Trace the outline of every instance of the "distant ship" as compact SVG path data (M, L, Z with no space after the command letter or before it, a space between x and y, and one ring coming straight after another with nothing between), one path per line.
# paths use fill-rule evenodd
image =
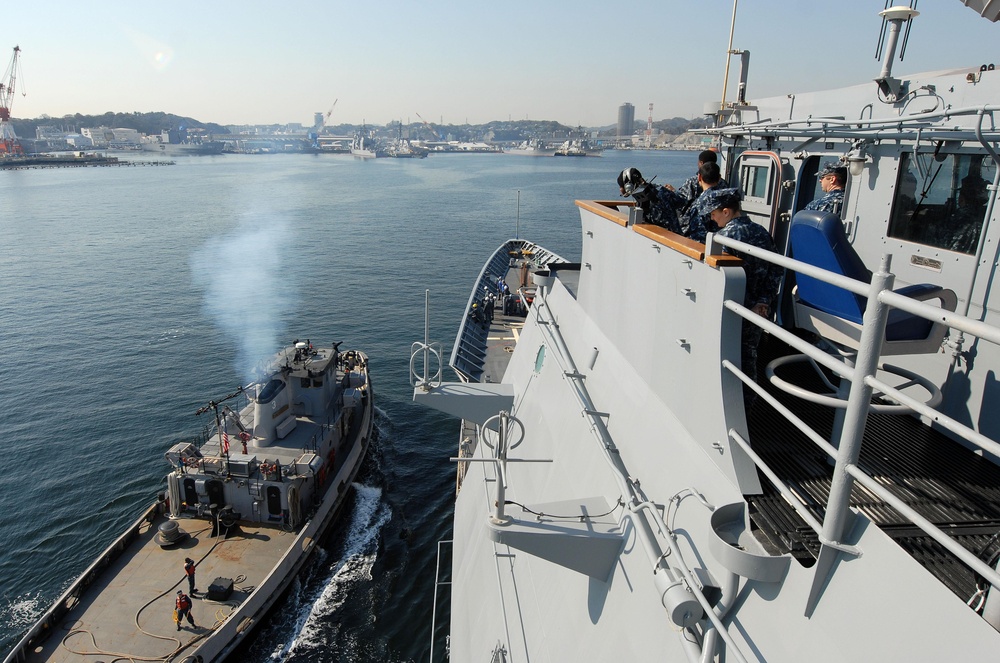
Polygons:
M149 142L141 143L142 151L147 152L152 152L169 156L192 156L215 155L222 154L225 144L220 141L209 141L205 142L177 143Z
M521 143L518 147L508 148L503 151L506 154L528 156L552 156L557 152L555 147L548 146L542 141L538 139L532 139Z
M382 141L375 137L373 132L367 132L362 126L362 130L356 134L352 142L350 151L353 156L364 159L377 158L388 156L385 145Z
M260 381L211 402L197 412L214 415L215 433L201 443L181 442L165 453L172 470L166 475L166 491L75 581L4 659L5 663L44 661L77 661L87 655L120 660L220 662L232 653L292 582L344 504L370 442L373 429L374 395L369 381L367 357L360 351L341 352L336 343L320 349L301 341L276 353ZM185 578L185 558L194 559L198 591L192 592L194 625L170 620L177 591L190 591ZM107 475L107 486L128 477Z
M160 135L144 139L140 144L142 151L152 152L169 156L193 156L222 154L225 144L221 141L190 140L186 129L163 130Z
M386 149L386 156L393 158L425 158L428 154L428 150L413 146L410 141L403 139L396 139Z
M449 360L460 381L442 381L437 343L416 343L410 364L415 401L462 418L452 456L458 470L453 529L440 544L436 593L450 594L449 660L548 663L574 661L795 663L993 661L1000 650L1000 293L998 262L1000 167L1000 72L986 65L896 77L890 65L916 10L895 5L883 11L882 74L852 87L745 100L745 85L728 104L713 103L717 125L699 132L716 152L722 176L742 191L741 211L721 206L716 222L740 215L738 236L710 232L703 243L645 221L644 198L574 201L580 220L580 259L572 263L523 238L506 241L470 277L471 292ZM781 284L746 295L763 269ZM740 240L751 232L772 237L776 252ZM920 42L947 55L947 38ZM741 194L729 190L716 201L732 206ZM1000 8L972 1L996 21Z
M600 156L602 151L601 149L591 147L588 141L566 141L555 151L554 156L580 157L593 156Z

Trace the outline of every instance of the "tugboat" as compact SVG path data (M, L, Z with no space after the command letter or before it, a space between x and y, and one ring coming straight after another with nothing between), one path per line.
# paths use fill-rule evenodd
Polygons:
M172 470L166 476L167 490L69 587L4 661L80 661L94 658L204 662L222 661L244 640L300 571L344 504L372 437L374 400L365 353L339 350L339 342L323 349L299 340L272 358L261 380L207 404L197 412L214 416L214 432L201 442L179 442L165 453ZM171 619L180 591L190 594L192 623ZM188 582L185 565L193 561L194 574Z
M445 383L434 359L443 355L427 338L415 345L411 367L415 401L462 418L453 459L459 471L452 540L440 542L437 591L450 594L449 658L456 661L802 662L994 660L1000 647L1000 294L998 283L1000 160L1000 72L991 64L902 76L892 71L893 53L904 44L917 10L903 5L883 10L884 59L879 77L853 87L756 99L747 95L749 53L744 52L737 100L713 105L717 123L703 133L729 183L724 204L739 200L740 228L755 224L771 236L776 252L712 231L702 243L648 222L641 206L627 199L575 201L581 222L579 262L569 262L523 239L512 239L491 254L476 278L449 362L460 380ZM777 265L781 281L770 308L745 299L753 265ZM1000 7L970 2L996 22ZM745 344L758 327L766 332L760 344ZM724 223L732 207L708 210Z

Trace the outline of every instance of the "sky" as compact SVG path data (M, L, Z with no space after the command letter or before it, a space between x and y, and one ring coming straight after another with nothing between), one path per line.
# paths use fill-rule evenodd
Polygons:
M23 50L11 113L16 118L114 112L166 112L220 124L312 124L314 113L333 110L328 123L383 124L393 121L456 124L528 119L591 127L615 124L619 105L632 102L638 122L645 120L653 103L652 119L701 116L706 103L721 99L733 8L732 0L662 0L646 3L593 0L463 0L381 0L372 4L334 0L252 0L92 1L44 0L37 2L5 2L0 18L0 69L6 70L16 44ZM751 51L748 100L861 83L877 77L881 65L874 59L885 0L843 0L834 4L810 0L740 0L732 48ZM895 75L1000 62L1000 27L955 0L921 0L903 62L894 64ZM733 58L727 97L732 98L740 58Z

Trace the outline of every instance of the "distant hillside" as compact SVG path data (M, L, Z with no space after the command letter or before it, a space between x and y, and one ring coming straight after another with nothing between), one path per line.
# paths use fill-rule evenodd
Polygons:
M438 136L461 141L490 141L500 143L513 143L535 138L546 140L563 140L588 136L594 132L603 137L614 137L617 130L614 124L600 127L573 127L549 120L495 120L485 124L445 125L414 122L402 127L410 138L433 140ZM185 128L196 133L202 131L214 134L229 134L229 129L214 123L204 123L192 118L161 112L139 113L119 113L109 112L102 115L68 115L58 118L46 116L33 119L11 119L17 136L33 139L37 126L54 126L66 132L78 132L85 127L130 128L148 135L155 135L166 129ZM679 135L690 129L708 126L710 121L704 118L689 119L676 117L653 122L653 128L664 134ZM326 127L326 132L341 135L349 135L361 130L363 126L345 123ZM365 129L374 130L381 134L395 135L399 128L398 123L394 122L385 125L368 125ZM645 122L636 121L635 126L637 134L645 131Z
M139 113L117 113L109 112L102 115L68 115L58 118L44 116L33 119L12 119L12 123L18 136L34 138L36 126L56 126L67 132L79 132L80 128L90 127L129 128L148 135L159 134L162 130L185 128L190 131L200 129L213 134L228 134L228 130L217 124L200 122L194 119L161 112Z

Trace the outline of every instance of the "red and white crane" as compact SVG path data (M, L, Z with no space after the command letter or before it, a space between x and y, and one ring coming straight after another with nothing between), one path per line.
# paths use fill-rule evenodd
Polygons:
M19 57L20 47L15 45L11 62L0 84L0 155L24 154L11 123L11 109L15 91L15 86L19 69Z

